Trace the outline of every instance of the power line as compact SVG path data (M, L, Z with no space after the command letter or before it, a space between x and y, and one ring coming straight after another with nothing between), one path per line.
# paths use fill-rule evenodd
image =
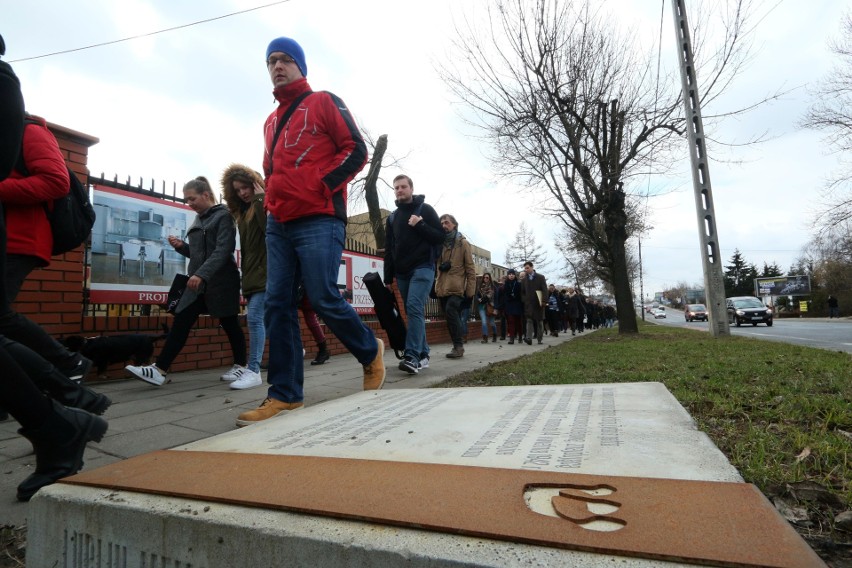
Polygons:
M9 61L9 63L15 63L33 60L47 57L75 52L115 44L156 35L222 19L254 11L289 2L291 0L282 0L272 3L207 19L189 23L161 30L96 44L34 56Z

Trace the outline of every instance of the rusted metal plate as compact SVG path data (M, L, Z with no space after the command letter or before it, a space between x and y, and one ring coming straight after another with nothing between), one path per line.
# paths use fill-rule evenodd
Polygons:
M825 565L755 487L750 484L591 475L445 465L299 456L249 454L166 450L143 455L64 479L65 483L149 493L349 519L597 553L719 566L801 568Z

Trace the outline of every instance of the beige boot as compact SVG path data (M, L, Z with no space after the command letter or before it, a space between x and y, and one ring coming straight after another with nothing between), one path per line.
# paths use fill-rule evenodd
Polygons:
M377 390L381 389L385 380L386 370L383 359L384 349L384 344L381 339L376 338L378 348L376 357L370 364L362 366L364 370L363 387L364 390Z

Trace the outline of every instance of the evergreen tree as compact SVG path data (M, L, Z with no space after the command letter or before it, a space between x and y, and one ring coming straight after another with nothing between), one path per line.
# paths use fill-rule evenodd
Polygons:
M768 264L764 261L763 268L760 277L771 277L782 276L784 275L780 268L780 266L775 262Z
M511 268L520 269L526 261L531 261L537 272L545 274L549 266L547 255L541 246L536 243L535 236L528 228L525 222L521 222L513 241L508 245L505 254L505 266Z
M749 295L754 295L754 281L758 276L758 272L755 264L748 264L738 249L736 249L730 260L730 264L725 266L724 280L726 297Z

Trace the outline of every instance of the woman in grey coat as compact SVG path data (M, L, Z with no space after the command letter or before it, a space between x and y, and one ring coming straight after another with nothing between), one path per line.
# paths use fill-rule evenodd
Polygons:
M187 232L187 242L170 235L167 239L177 252L190 259L188 268L189 280L175 311L175 319L162 351L154 365L126 367L136 378L157 386L164 384L169 366L181 351L197 318L204 313L218 318L229 339L234 359L234 366L221 379L228 381L236 380L245 372L247 359L245 338L238 320L240 308L240 278L234 255L236 243L236 225L226 206L216 203L216 198L207 179L201 176L184 184L183 192L186 204L198 214Z

